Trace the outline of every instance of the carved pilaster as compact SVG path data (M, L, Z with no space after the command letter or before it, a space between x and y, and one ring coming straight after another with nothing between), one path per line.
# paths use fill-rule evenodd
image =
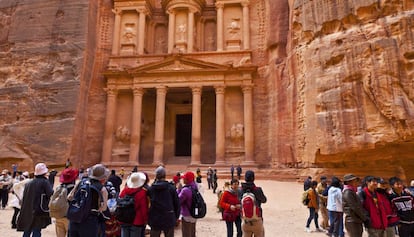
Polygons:
M217 86L215 87L216 99L216 165L220 165L225 163L225 111L224 107L225 107L224 103L225 87L223 86Z
M112 149L113 136L116 110L116 100L118 92L116 88L116 87L111 85L104 89L107 93L107 99L106 114L105 125L104 138L102 152L102 161L103 163L107 163L111 161Z

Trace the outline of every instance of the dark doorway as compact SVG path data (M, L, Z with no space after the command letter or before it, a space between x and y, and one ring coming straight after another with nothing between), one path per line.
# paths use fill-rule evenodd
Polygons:
M176 123L175 144L175 156L191 156L191 144L192 122L192 115L190 114L177 114L176 117Z

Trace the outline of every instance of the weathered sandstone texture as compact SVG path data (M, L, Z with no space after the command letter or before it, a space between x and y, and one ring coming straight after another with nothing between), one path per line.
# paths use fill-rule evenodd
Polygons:
M367 168L374 174L387 176L396 175L412 177L407 171L414 168L414 4L411 0L357 0L250 0L250 24L252 64L258 66L258 74L254 82L254 118L255 158L260 166L277 168L292 167L319 167L344 172L366 173ZM112 0L95 1L88 0L54 1L47 0L27 1L1 0L0 5L0 166L18 162L23 167L30 167L33 163L43 161L55 165L62 164L69 157L76 166L86 166L101 161L106 104L105 79L101 73L107 68L112 46L114 21Z

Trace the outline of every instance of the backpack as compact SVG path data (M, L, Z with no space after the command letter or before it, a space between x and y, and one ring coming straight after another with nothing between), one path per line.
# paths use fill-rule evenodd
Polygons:
M63 184L58 186L57 185L56 189L50 199L49 205L50 217L58 218L62 218L65 217L68 209L69 205L67 198L68 192L68 188L75 186L73 184L65 185Z
M242 209L241 207L242 216L243 220L248 221L252 221L260 219L261 216L260 209L257 205L256 200L254 193L248 191L243 194L241 201Z
M205 202L201 194L198 190L199 189L194 189L190 186L187 186L191 189L192 193L192 200L190 209L190 213L193 218L204 218L207 212L207 207Z
M140 189L130 195L126 195L122 198L117 199L116 208L114 212L114 215L117 220L123 223L130 224L132 224L135 218L136 213L135 210L135 203L134 199L136 194L143 189Z
M85 221L91 213L93 211L98 211L96 210L92 210L92 195L91 191L93 190L98 193L100 202L103 200L102 194L100 190L102 186L100 188L93 185L88 179L82 181L79 184L74 196L73 200L70 202L66 216L69 220L75 223L81 223Z
M303 192L302 195L301 199L302 203L304 206L308 206L308 205L310 201L308 194L308 191L307 190Z

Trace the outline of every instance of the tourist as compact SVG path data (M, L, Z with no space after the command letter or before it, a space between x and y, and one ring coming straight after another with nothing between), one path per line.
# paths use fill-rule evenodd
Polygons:
M17 231L23 231L23 237L29 237L32 233L34 237L35 236L41 236L41 229L45 228L51 224L51 219L48 212L48 202L53 192L52 186L50 184L47 178L48 169L44 163L39 163L35 165L35 170L34 172L35 178L30 181L25 185L20 214L17 220Z
M116 171L113 169L112 168L110 176L108 177L108 181L111 182L116 191L117 195L119 195L120 191L120 187L122 183L122 178L117 175L116 176Z
M197 184L201 184L202 182L202 177L200 168L197 168L196 173L196 180Z
M183 178L184 186L178 195L180 202L182 221L181 220L182 226L182 237L195 237L196 229L196 223L197 219L193 218L190 211L191 207L192 199L192 189L197 189L197 186L194 180L195 180L195 176L193 172L189 171L188 171L181 177Z
M369 236L385 236L385 230L388 224L387 220L387 216L386 212L384 208L384 201L381 197L376 190L378 185L377 179L372 176L367 176L364 180L366 185L359 194L362 204L370 219L369 223L366 227Z
M211 167L210 166L207 171L207 177L208 189L214 188L213 187L212 179L213 171Z
M213 193L217 193L216 192L218 185L218 180L217 169L215 169L213 170L212 179Z
M251 236L254 234L255 237L264 237L263 215L263 211L261 207L261 203L266 203L267 199L263 192L262 188L261 187L257 187L254 182L255 178L255 173L251 170L247 170L245 174L245 183L242 183L242 194L246 193L247 192L251 192L255 195L256 203L259 209L259 214L261 218L259 220L252 222L243 221L242 224L243 235L246 236Z
M397 212L397 214L400 219L398 227L398 232L400 237L414 237L414 203L413 196L408 193L404 190L403 184L401 179L397 177L393 177L389 179L389 183L392 189L389 198L391 202L393 207Z
M48 177L50 184L52 187L52 188L54 187L55 179L56 176L58 172L54 169L52 169L49 173Z
M359 178L352 174L346 174L343 179L344 183L344 188L342 196L343 205L343 209L345 216L345 227L350 237L362 237L363 231L363 223L369 219L366 215L357 193L357 188L359 184Z
M385 211L387 216L387 222L388 224L385 233L385 237L393 237L396 235L395 231L399 221L396 210L394 209L393 208L391 203L389 199L389 188L388 181L385 180L381 178L378 178L378 185L376 190L378 194L378 196L382 196L380 198L383 202Z
M317 181L312 181L311 183L311 187L306 191L309 199L308 207L309 211L309 216L306 223L305 231L309 233L311 232L310 227L310 223L314 220L315 227L317 232L322 232L322 231L319 227L318 218L319 198L319 196L316 190L317 185L318 185Z
M328 231L328 236L340 237L344 237L343 226L343 209L342 198L341 183L340 179L336 177L332 177L331 185L328 189L327 210L328 208L330 223L330 227Z
M230 168L231 178L232 181L234 178L234 165L232 164Z
M125 188L121 192L119 196L121 199L127 195L134 196L134 200L135 216L132 224L125 223L121 223L121 236L129 237L130 236L142 237L142 231L145 227L148 221L148 207L147 190L141 187L144 185L146 178L145 174L141 172L133 172L128 178Z
M329 224L328 211L326 207L327 205L327 196L323 195L324 192L327 188L327 177L325 176L321 176L320 181L320 182L316 188L319 198L319 210L321 214L322 218L321 227L326 230L330 229L329 228Z
M15 180L12 187L11 192L9 203L9 207L10 205L14 210L14 211L11 223L12 225L12 229L16 229L17 227L17 218L19 214L23 197L24 190L25 184L32 180L30 179L29 178L29 173L26 171L21 174L23 175L16 176Z
M162 231L165 237L174 237L174 228L180 215L180 203L175 187L170 183L166 179L166 172L164 167L160 166L155 170L155 181L149 188L147 194L149 198L150 202L150 207L149 212L148 223L151 227L150 234L151 237L160 237Z
M231 187L223 192L219 202L220 206L223 211L222 214L222 218L226 223L227 233L227 237L233 237L233 225L235 225L237 230L237 237L242 237L241 218L240 213L241 215L241 207L240 198L241 194L239 188L239 181L236 179L232 179L230 183Z
M307 191L310 187L311 189L312 178L313 177L309 176L304 180L304 191Z
M242 168L240 165L241 164L239 164L236 169L237 173L237 176L238 180L241 180Z
M98 236L100 228L99 216L103 211L107 209L108 192L104 185L109 175L110 171L102 164L97 164L86 170L88 171L84 173L89 176L83 178L68 196L68 200L72 200L72 197L76 192L80 184L84 182L90 182L90 185L92 185L98 190L100 190L100 193L91 188L92 201L91 208L88 218L84 222L78 223L73 221L69 221L69 236ZM100 195L103 198L100 201Z
M4 210L8 203L9 193L9 192L13 184L13 179L11 175L9 174L10 172L6 169L4 169L1 174L0 179L0 190L1 208Z
M78 177L78 170L71 168L65 168L61 173L59 180L61 184L60 185L56 187L55 192L59 192L59 189L65 188L67 190L66 194L68 195L72 190L75 186L75 182ZM63 237L67 236L68 231L69 227L69 221L66 216L59 218L55 217L55 224L56 236L59 237Z

